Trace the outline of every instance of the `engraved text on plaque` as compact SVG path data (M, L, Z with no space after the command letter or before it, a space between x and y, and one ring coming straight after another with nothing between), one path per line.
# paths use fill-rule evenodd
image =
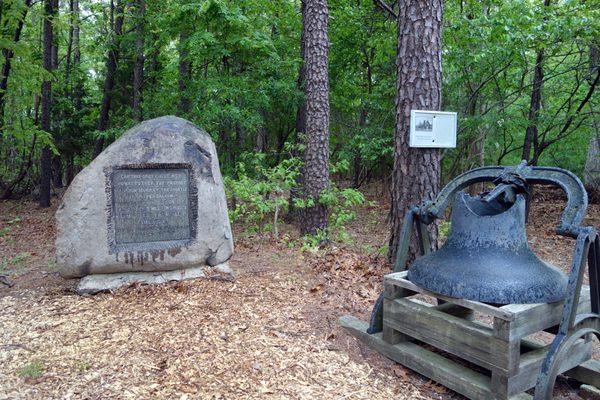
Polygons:
M191 238L190 215L189 170L185 168L138 168L136 169L115 169L112 174L112 215L114 231L114 244L118 246L137 243L184 241Z

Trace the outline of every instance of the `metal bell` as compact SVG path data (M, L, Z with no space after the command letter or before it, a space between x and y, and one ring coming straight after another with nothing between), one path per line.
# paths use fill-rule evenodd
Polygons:
M445 244L437 251L416 259L409 269L408 279L417 285L433 292L453 297L497 304L530 303L545 303L563 300L566 296L567 278L565 274L555 267L540 260L530 249L527 242L525 227L525 200L521 194L517 195L514 203L507 204L496 201L486 202L480 197L472 197L462 191L455 196L451 220L451 232Z

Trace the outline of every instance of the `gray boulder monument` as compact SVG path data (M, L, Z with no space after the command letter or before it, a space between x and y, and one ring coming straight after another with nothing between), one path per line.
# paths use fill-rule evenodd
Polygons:
M132 128L107 148L77 175L64 195L56 214L57 229L56 254L60 275L66 278L83 278L78 285L78 293L92 293L112 289L135 282L158 283L174 280L213 276L230 279L234 276L226 263L233 253L233 240L228 216L226 199L215 146L209 135L188 121L171 115L143 122Z

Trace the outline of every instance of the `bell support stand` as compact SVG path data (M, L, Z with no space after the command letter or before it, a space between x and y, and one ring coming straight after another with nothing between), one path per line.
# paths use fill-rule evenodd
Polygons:
M600 340L600 300L598 290L599 286L600 250L600 240L595 229L588 227L579 230L579 234L577 238L569 280L568 287L561 320L557 334L552 343L542 366L537 382L535 392L535 400L552 400L553 387L560 368L568 352L578 340L594 335ZM590 282L590 293L591 313L584 313L578 314L576 305L579 301L586 260L588 264L588 274ZM593 383L598 384L598 376Z
M547 167L529 167L524 161L516 167L483 167L466 172L448 183L434 201L410 208L405 216L393 272L384 278L384 291L375 302L369 326L352 316L340 317L340 324L352 334L390 358L472 399L531 399L525 392L535 386L535 400L551 399L556 376L562 372L584 383L600 386L600 363L591 360L591 334L600 338L600 299L599 295L600 241L594 228L581 226L587 207L587 194L580 180L572 173L563 169ZM493 182L496 187L482 197L487 202L497 201L513 204L518 195L527 194L531 185L548 184L560 187L566 194L568 199L556 233L576 239L575 250L564 301L552 303L496 305L441 295L416 285L408 279L406 270L411 236L416 230L421 257L430 253L430 241L427 226L443 216L448 205L458 192L471 185L479 182ZM482 374L418 345L420 341L485 368L490 374ZM526 336L544 330L557 333L550 347L530 340ZM474 311L489 315L493 320L493 326L485 327L471 318ZM417 293L426 294L437 300L439 306L432 306L409 297ZM589 268L590 287L582 284L586 260Z

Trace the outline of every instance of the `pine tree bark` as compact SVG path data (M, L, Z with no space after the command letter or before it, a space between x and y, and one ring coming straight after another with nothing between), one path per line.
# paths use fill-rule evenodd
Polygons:
M135 53L136 55L133 73L133 116L134 120L141 121L143 120L142 102L144 71L144 64L145 60L144 55L144 37L145 9L146 7L145 0L136 0L136 14L135 43Z
M124 16L123 11L123 0L118 0L115 7L111 0L111 14L116 16L114 19L114 26L107 55L106 64L106 73L103 90L103 98L99 117L98 128L98 132L104 132L108 128L109 116L115 82L116 72L120 53L119 51L120 39L122 32ZM105 141L103 137L98 137L94 144L92 159L98 156L103 150Z
M314 206L304 209L300 227L303 234L312 234L327 230L328 208L319 202L321 193L329 187L329 113L328 52L329 48L328 31L328 6L326 0L306 0L305 9L306 39L305 43L306 93L306 147L304 155L304 179L303 197L314 199Z
M388 255L391 261L395 259L400 237L403 219L409 207L434 198L439 191L440 179L440 153L438 149L409 148L409 130L411 109L431 110L439 110L441 105L442 76L441 71L441 49L443 5L441 0L407 0L399 3L397 30L398 41L397 46L397 80L396 117L394 137L394 167L392 177L391 202L391 232ZM437 228L434 224L431 231L432 243L437 243ZM417 251L416 241L412 240L409 253L414 257Z
M179 89L181 98L180 99L179 108L180 112L184 115L188 114L191 110L191 101L187 92L188 88L187 87L191 77L191 61L190 61L188 45L189 33L186 29L180 33L179 46Z
M44 0L43 44L43 67L51 75L54 66L53 59L53 25L55 12L54 5L54 0ZM48 207L52 204L50 200L51 194L52 165L52 152L49 146L44 146L41 153L40 164L40 174L41 172L39 203L40 207ZM41 93L42 93L41 129L49 133L51 132L52 96L52 81L47 77L42 83Z

